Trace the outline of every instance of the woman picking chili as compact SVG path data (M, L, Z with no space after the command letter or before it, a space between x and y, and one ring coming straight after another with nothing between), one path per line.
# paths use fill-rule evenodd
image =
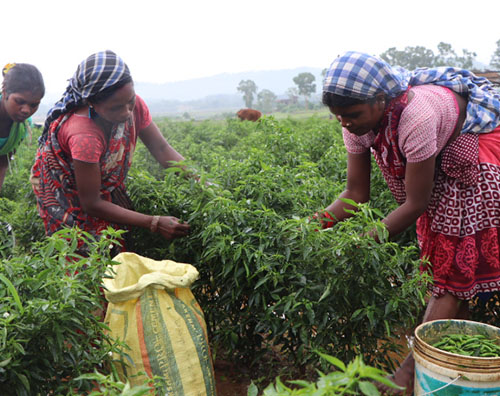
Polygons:
M433 275L432 294L422 321L451 318L467 318L468 303L474 296L500 290L500 94L483 78L479 78L469 71L454 68L420 69L411 72L401 68L393 67L378 58L360 52L347 52L333 61L326 74L323 89L323 102L342 124L344 141L347 151L347 185L340 198L349 198L359 203L368 201L370 197L371 151L399 207L382 219L392 237L416 222L421 255L430 262ZM344 210L353 207L338 199L326 208L325 216L321 220L324 226L331 226L351 215ZM406 388L410 395L414 372L414 360L410 354L393 376L394 382Z
M40 214L49 235L64 227L77 226L97 237L107 227L121 228L132 226L147 228L169 239L187 236L190 226L173 216L154 216L134 211L125 190L125 179L132 162L132 157L139 137L162 167L167 167L185 159L165 139L154 122L144 101L135 93L133 81L127 65L112 50L92 54L79 65L63 96L48 113L32 173L32 180Z

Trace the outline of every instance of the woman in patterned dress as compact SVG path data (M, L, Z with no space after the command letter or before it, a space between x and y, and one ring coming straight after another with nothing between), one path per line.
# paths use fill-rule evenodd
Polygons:
M454 68L418 69L412 72L391 66L376 57L357 52L348 52L333 61L325 77L323 89L323 102L342 124L344 141L347 151L347 185L340 198L349 198L359 203L368 201L370 196L371 152L399 206L383 219L391 237L416 223L421 256L430 262L433 275L432 295L427 306L423 321L452 318L466 318L468 313L468 301L476 295L500 290L500 96L486 79L477 77L468 71ZM414 360L410 354L393 376L394 382L406 388L410 395L414 373ZM351 206L338 199L327 207L322 221L324 228L351 215L343 210Z
M131 164L137 138L141 139L156 160L165 168L184 159L165 139L154 122L144 101L135 93L132 78L128 68L121 58L111 51L103 51L90 56L79 65L63 96L48 113L32 173L32 182L40 214L49 235L62 228L76 226L96 237L109 226L120 228L131 226L143 227L159 233L167 239L187 236L189 225L172 216L154 216L134 211L126 193L124 182Z

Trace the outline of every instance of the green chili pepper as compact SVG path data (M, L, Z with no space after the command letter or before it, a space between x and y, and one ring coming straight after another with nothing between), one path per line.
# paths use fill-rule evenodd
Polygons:
M475 335L459 334L450 334L442 337L439 341L435 342L432 346L448 352L465 356L490 357L500 357L500 345L496 344L494 340L488 338L484 335L480 334Z

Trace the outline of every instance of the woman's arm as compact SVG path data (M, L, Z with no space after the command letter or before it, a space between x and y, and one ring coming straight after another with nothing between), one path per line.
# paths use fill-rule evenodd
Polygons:
M405 181L406 201L400 206L389 214L383 221L387 226L390 236L393 236L403 231L414 223L420 215L424 213L429 203L434 184L435 158L435 154L433 156L421 162L415 163L406 163Z
M167 142L154 121L152 121L149 126L143 129L139 133L139 137L157 161L165 168L170 166L176 162L183 161L185 158L179 153Z
M5 177L8 167L8 162L7 155L4 155L0 156L0 192L5 178Z
M154 216L142 214L122 207L111 202L106 201L102 199L100 194L101 184L101 172L99 164L74 160L74 168L78 194L82 208L89 215L103 219L110 222L141 227L150 229ZM158 222L157 229L165 238L170 239L187 235L189 230L189 224L181 224L177 218L170 216L161 216Z
M328 206L325 210L333 214L334 218L333 224L353 215L346 212L345 209L355 209L354 207L340 200L339 198L347 198L359 203L363 203L368 201L370 197L370 185L371 163L371 155L369 151L361 154L347 154L347 181L346 188L334 202Z

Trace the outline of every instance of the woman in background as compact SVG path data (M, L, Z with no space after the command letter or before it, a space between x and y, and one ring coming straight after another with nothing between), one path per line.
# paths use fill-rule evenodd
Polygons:
M3 78L2 87L2 91L0 97L0 191L3 184L7 170L9 161L16 149L20 144L30 133L30 128L27 122L28 118L34 114L38 108L45 91L44 83L42 75L36 67L32 65L23 63L10 63L5 66L2 71Z
M172 216L156 216L135 212L125 191L125 179L132 162L132 157L139 137L162 167L167 167L185 159L169 145L154 122L144 101L135 93L133 81L127 65L112 50L92 54L79 65L63 96L48 113L32 173L32 181L40 214L49 235L62 228L76 226L96 237L109 226L118 229L130 226L142 227L161 234L164 238L169 239L186 236L189 230L189 225Z

